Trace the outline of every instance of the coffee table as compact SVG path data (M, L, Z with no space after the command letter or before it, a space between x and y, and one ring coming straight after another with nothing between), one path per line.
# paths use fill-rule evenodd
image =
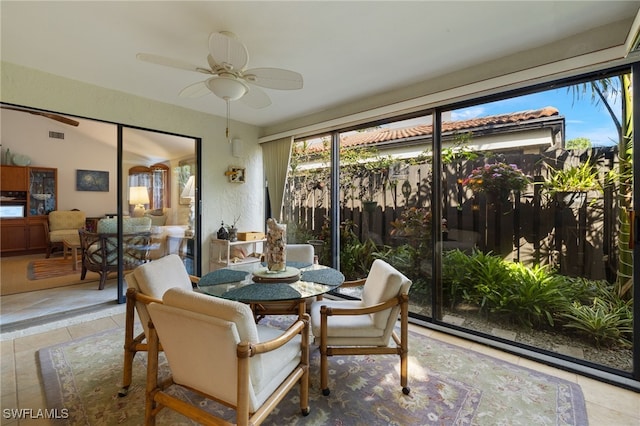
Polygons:
M70 237L63 240L63 258L66 259L68 254L70 254L73 261L73 271L77 270L78 260L78 251L81 247L80 243L79 236L74 237L76 238Z

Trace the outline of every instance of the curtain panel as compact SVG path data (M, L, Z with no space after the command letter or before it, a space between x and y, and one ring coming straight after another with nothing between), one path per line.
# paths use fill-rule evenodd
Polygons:
M263 164L269 195L272 214L278 222L282 222L282 209L283 199L287 176L290 160L293 137L286 137L277 140L261 144L263 152Z

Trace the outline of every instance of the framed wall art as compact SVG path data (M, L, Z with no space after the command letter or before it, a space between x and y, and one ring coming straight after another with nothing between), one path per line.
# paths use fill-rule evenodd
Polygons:
M78 170L77 170L76 171L76 191L86 191L109 192L109 171Z
M228 176L229 182L238 183L243 183L245 182L246 174L245 168L242 168L233 166L229 166L228 170L224 173Z

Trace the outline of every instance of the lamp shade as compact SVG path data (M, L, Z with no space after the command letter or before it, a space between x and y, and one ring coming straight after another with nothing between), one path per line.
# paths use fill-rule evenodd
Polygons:
M183 198L192 198L192 200L195 196L195 176L191 175L193 176L190 176L181 194L182 199Z
M129 194L129 204L134 205L140 205L149 204L150 201L148 192L148 188L144 186L137 186L135 187L130 187Z

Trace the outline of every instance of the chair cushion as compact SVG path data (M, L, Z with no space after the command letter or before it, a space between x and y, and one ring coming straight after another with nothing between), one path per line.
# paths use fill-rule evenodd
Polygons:
M151 218L147 217L125 217L123 220L123 233L147 232L151 230ZM103 218L98 221L97 228L97 233L117 233L117 218Z
M286 249L286 257L287 261L291 261L304 263L309 264L313 264L314 260L314 250L312 244L287 244Z
M215 378L207 376L204 367L201 371L202 378L195 377L202 389L235 405L236 395L236 378L237 364L235 356L236 345L241 342L259 342L272 339L282 334L282 330L256 325L253 314L248 305L238 302L210 296L177 288L167 290L163 298L164 307L149 307L155 323L154 309L165 309L178 308L184 310L189 318L195 321L189 325L181 321L175 328L174 333L184 335L185 340L184 347L192 346L194 336L189 332L196 332L195 328L204 326L196 323L200 315L201 323L206 321L206 332L209 342L202 342L215 347L207 349L218 362L224 361L224 368L215 367ZM254 410L264 402L300 362L300 339L297 338L277 350L251 357L249 365L250 385L253 392L250 396L250 405ZM189 351L172 355L167 345L163 343L176 383L190 384L191 371L178 372L172 363L172 357L179 357L196 369L195 363L200 362L189 358ZM220 351L224 346L228 352L216 355L212 352ZM211 365L212 360L203 360ZM234 340L225 342L232 336Z
M70 230L74 230L77 234L77 229L85 227L86 214L82 211L64 211L56 210L49 213L48 218L49 231Z
M400 294L401 290L408 291L411 281L401 273L384 261L380 259L376 259L372 265L363 288L362 301L365 306L370 306L384 302ZM375 326L381 329L385 328L392 310L388 310L373 314Z
M329 316L327 322L327 344L331 346L389 346L393 329L397 320L400 307L396 306L377 313L365 315ZM401 294L408 292L412 282L401 273L383 260L377 259L373 263L365 283L361 301L337 300L323 300L313 302L310 309L313 335L317 338L321 336L320 309L324 305L334 308L360 308L374 305L385 302Z
M49 240L52 242L61 242L65 240L71 240L78 239L78 231L79 227L74 229L61 229L54 231L49 232Z
M132 273L135 278L140 292L145 295L161 300L168 289L175 287L192 290L192 283L183 263L179 256L175 254L172 254L139 266Z
M383 340L384 334L384 329L376 327L374 324L372 315L358 315L354 316L329 316L327 321L328 325L327 334L329 345L345 345L350 346L354 345L354 339L358 339L356 344L375 346L385 346L388 342ZM312 327L312 332L315 337L319 338L321 333L320 329L321 327L320 310L322 306L345 309L356 308L361 308L365 306L361 301L353 300L322 300L320 301L314 301L311 305L310 312Z

